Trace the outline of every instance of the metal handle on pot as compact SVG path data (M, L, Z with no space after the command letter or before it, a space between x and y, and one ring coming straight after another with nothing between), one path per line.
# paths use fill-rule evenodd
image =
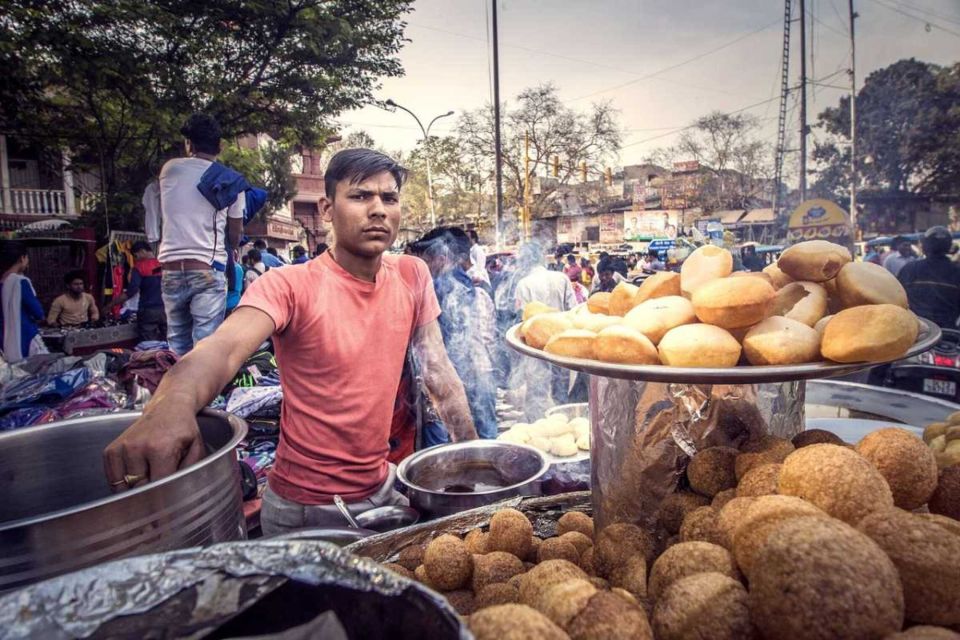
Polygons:
M334 504L347 521L352 528L359 529L360 527L349 511L347 506L342 497L338 495L334 495Z

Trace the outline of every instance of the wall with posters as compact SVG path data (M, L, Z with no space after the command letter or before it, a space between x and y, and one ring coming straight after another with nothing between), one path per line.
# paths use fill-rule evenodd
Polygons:
M609 213L599 215L599 242L602 244L609 244L622 243L624 236L624 213Z
M641 241L653 238L676 238L678 230L681 224L681 212L677 210L644 210L633 212L625 212L624 217L624 228L623 239L629 241Z

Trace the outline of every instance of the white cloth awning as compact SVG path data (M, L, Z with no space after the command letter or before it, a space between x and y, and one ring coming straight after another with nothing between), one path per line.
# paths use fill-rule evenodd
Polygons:
M722 210L714 212L713 217L719 217L721 225L733 225L737 224L747 211L744 210Z
M770 223L775 221L775 216L772 208L762 208L749 211L746 215L740 222L747 224L763 224Z

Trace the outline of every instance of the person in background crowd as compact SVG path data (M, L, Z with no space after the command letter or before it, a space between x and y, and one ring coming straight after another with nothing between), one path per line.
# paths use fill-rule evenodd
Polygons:
M25 245L17 241L9 240L0 240L0 274L2 278L0 289L0 335L2 339L0 346L4 360L10 363L20 362L29 356L48 352L40 336L38 327L44 318L43 310L30 281L24 274L30 264Z
M317 257L323 254L329 247L326 243L322 243L322 242L317 244L314 250L314 257Z
M576 304L581 304L585 302L589 296L589 290L581 283L577 277L577 275L571 274L570 276L571 284L574 294Z
M162 296L162 269L149 244L143 241L139 241L132 244L131 251L136 261L127 288L116 300L116 304L121 304L139 294L137 313L137 323L138 337L140 341L166 341L167 325Z
M245 284L245 268L247 264L246 255L241 259L238 258L239 252L234 249L233 275L232 279L228 278L228 288L226 304L226 314L230 313L238 306Z
M645 255L642 267L643 271L648 272L653 272L662 271L666 268L663 262L660 260L658 252L654 249L650 249Z
M285 266L285 265L289 264L286 258L280 255L275 247L267 247L267 253L275 258L280 261L281 266Z
M627 279L627 268L622 259L609 257L601 260L597 267L598 277L595 279L592 293L603 292L612 292L618 283Z
M562 271L567 277L576 282L580 280L582 269L577 263L576 255L570 254L566 256L567 264Z
M908 239L902 236L897 236L892 243L892 251L883 259L883 267L890 271L894 276L898 276L901 269L907 264L917 259L911 243Z
M244 275L244 290L246 290L254 281L265 273L268 270L263 261L263 254L257 249L251 249L246 255L247 264Z
M309 258L307 254L307 250L301 245L295 245L292 250L293 259L292 264L302 264L308 262Z
M401 221L400 190L407 172L391 158L370 149L348 149L333 155L324 174L326 195L319 200L323 217L332 224L338 242L332 250L296 269L271 269L245 293L238 308L219 329L167 372L140 418L104 450L104 464L109 485L119 491L163 478L201 459L206 454L195 415L211 402L267 337L273 339L283 395L279 446L263 499L260 525L265 536L301 528L343 525L343 517L332 504L335 495L342 496L354 514L380 506L408 502L394 487L397 472L387 461L391 420L406 353L410 346L423 366L427 390L455 441L477 438L463 388L447 356L437 320L440 312L427 266L416 258L386 254L396 238Z
M564 254L559 248L555 254L555 260L548 268L549 270L561 272L565 269L566 265L564 258Z
M865 255L864 256L863 261L872 263L881 266L883 261L881 256L876 246L869 246Z
M284 263L274 253L270 253L265 241L261 239L259 239L254 242L253 248L259 251L261 258L258 262L262 261L263 264L269 269L276 268L284 266Z
M226 280L227 246L238 247L241 236L246 197L238 197L229 207L217 210L198 188L204 175L213 165L220 151L221 130L215 119L205 114L193 114L180 131L185 137L187 157L173 159L164 164L159 178L162 237L158 258L162 267L162 296L167 319L167 340L171 349L181 357L190 351L199 341L213 333L224 320L226 301Z
M581 282L588 290L591 288L595 274L595 270L589 258L586 256L581 259L580 263L581 269Z
M479 241L479 237L476 231L471 229L466 231L468 237L470 242L470 252L469 256L471 265L467 273L472 278L475 283L482 284L489 288L491 287L491 283L489 275L486 268L486 248Z
M928 228L920 243L926 257L905 263L899 271L898 278L906 290L910 308L915 313L934 322L944 328L955 329L960 312L960 266L949 259L948 255L952 245L952 236L947 228L940 226Z
M637 253L630 253L626 259L626 264L628 273L635 271L640 261Z
M81 271L75 270L67 273L64 277L65 293L55 298L47 316L47 324L54 326L75 326L90 322L97 322L100 318L100 313L95 300L92 295L85 291L85 274Z
M762 271L765 265L763 259L757 254L755 245L749 245L742 248L742 264L745 269L752 272L758 272Z
M516 309L520 312L527 303L537 301L561 311L571 310L577 303L570 279L562 273L549 270L543 265L543 256L539 244L531 242L521 247L518 262L519 271L526 274L518 283L516 289ZM533 358L522 358L519 367L513 371L514 389L526 383L524 409L527 419L531 421L541 418L551 405L550 395L554 404L565 404L568 398L570 376L568 371ZM548 392L542 387L545 380L550 380Z
M430 270L441 311L438 321L447 353L464 387L475 427L480 438L493 439L497 437L496 404L496 387L494 377L493 355L496 348L496 328L493 301L482 287L476 285L466 271L471 263L471 246L468 234L458 227L440 227L430 231L414 244L412 251L426 262ZM444 430L434 428L424 431L424 447L448 441Z

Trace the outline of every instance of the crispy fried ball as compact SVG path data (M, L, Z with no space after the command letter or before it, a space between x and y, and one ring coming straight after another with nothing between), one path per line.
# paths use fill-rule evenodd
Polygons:
M527 558L532 542L533 530L532 525L525 515L516 509L504 509L495 513L491 519L489 527L488 549L492 551L502 551L510 553L521 559Z
M591 517L581 512L571 511L562 515L558 521L557 535L560 536L568 532L577 531L587 536L592 539L594 535L594 523Z
M686 472L691 488L698 493L711 498L721 491L736 487L737 479L735 472L735 461L739 451L731 447L716 446L704 449L696 453L689 462Z
M587 580L581 579L575 579L556 584L543 591L538 599L535 608L546 616L561 628L566 628L569 623L584 610L592 597L599 590Z
M534 638L538 640L568 640L568 635L547 618L532 608L521 604L504 604L485 608L471 615L468 626L476 640L528 640Z
M709 505L711 500L701 495L686 491L681 491L666 496L661 502L658 513L658 523L670 534L677 534L687 514L697 508Z
M782 465L781 463L770 463L757 466L753 468L745 474L738 484L736 492L739 497L751 497L776 494L779 475Z
M891 427L878 430L868 434L856 445L856 451L872 463L886 480L892 492L895 505L903 509L911 510L927 503L937 486L938 470L934 454L922 440L905 429Z
M652 640L653 636L646 614L640 607L630 604L623 598L608 591L598 591L590 600L585 609L566 627L571 640Z
M796 449L815 444L823 443L840 445L844 444L843 440L834 433L821 429L808 429L797 434L792 438L791 442Z
M610 592L622 598L628 603L635 606L639 606L639 603L636 597L628 591L622 588L616 587L611 587Z
M960 633L955 632L944 628L931 626L921 625L913 627L904 631L887 636L884 640L960 640Z
M517 589L519 594L519 589L521 585L521 582L525 573L521 573L514 576L509 579L506 583Z
M626 523L618 523L606 527L598 534L594 548L594 565L598 575L602 577L609 578L613 570L627 561L631 556L638 555L643 556L648 564L653 560L655 549L655 543L649 534L635 525Z
M628 559L625 563L613 570L610 576L610 585L623 589L637 597L645 597L647 593L647 568L645 559L640 556L635 556Z
M740 582L721 573L705 572L684 577L669 586L655 605L652 620L652 626L657 640L739 640L753 637L753 629L750 618L747 591Z
M938 625L960 625L960 538L945 533L940 526L901 509L892 508L868 515L859 522L859 529L880 546L897 567L904 592L907 619L913 622Z
M778 481L778 493L805 499L834 517L854 525L866 515L874 511L893 506L893 497L885 478L864 458L849 448L828 444L818 444L802 448L789 455L783 464Z
M497 583L487 585L476 594L475 602L475 606L477 610L492 606L503 604L516 603L519 601L519 592L516 587L508 583Z
M757 497L748 507L734 530L732 552L741 571L749 577L758 551L766 540L782 521L792 518L809 516L814 517L828 517L825 513L815 506L801 499L791 496L769 495Z
M531 543L529 551L526 556L522 559L527 562L537 562L539 554L539 550L543 541L544 540L536 536L531 536Z
M960 520L960 463L946 467L939 472L938 485L928 503L930 512Z
M470 616L476 609L476 605L474 593L469 590L457 590L444 593L445 597L451 606L462 616Z
M737 496L737 491L734 487L730 489L727 489L716 494L710 504L713 507L719 511L721 509L730 501Z
M395 563L386 563L381 566L387 569L396 573L406 578L412 579L416 579L415 573L409 569L402 565Z
M479 529L473 529L464 536L464 542L471 554L481 555L489 552L487 541L488 534Z
M649 596L657 601L668 587L681 578L704 572L717 572L736 580L741 577L731 553L721 546L705 542L696 541L678 543L665 551L654 563L650 573L648 588Z
M538 562L543 562L547 560L560 559L566 560L575 565L579 563L580 555L573 544L559 538L550 538L543 541L539 548L538 557Z
M680 540L685 542L690 541L702 541L715 543L719 543L720 539L717 524L718 512L713 507L705 506L697 509L687 515L681 527L680 534Z
M412 571L422 564L423 557L427 544L418 544L403 548L400 552L396 562L401 565Z
M602 590L610 590L610 584L607 580L594 576L590 576L589 580L597 589Z
M424 554L423 565L431 583L439 589L445 591L451 591L459 589L468 583L471 577L473 569L473 557L462 540L454 535L445 534L438 537L429 543Z
M477 555L473 556L474 566L472 580L472 589L476 594L489 584L502 583L506 582L515 575L522 574L525 570L523 562L511 554L504 552L491 552L484 555Z
M558 539L562 540L571 544L577 549L578 553L582 555L585 551L593 546L593 539L578 531L571 531L558 536Z
M426 569L422 564L416 568L414 572L416 580L420 582L429 588L436 590L439 590L437 586L431 581L426 571Z
M724 507L720 509L717 520L717 531L720 545L728 549L732 549L734 533L749 506L756 498L750 497L738 497L729 501Z
M902 628L904 617L903 591L895 566L882 550L865 535L839 520L820 517L800 517L782 521L757 553L754 570L750 577L749 599L751 619L764 638L800 640L831 640L837 638L881 638Z
M738 481L751 469L762 464L775 463L782 463L795 449L794 445L786 439L769 435L765 435L759 439L748 442L741 446L740 453L735 460L735 471Z
M917 513L916 515L930 522L932 522L940 526L955 535L960 536L960 520L958 520L937 514L927 513Z
M539 600L540 595L551 586L572 579L587 579L588 577L579 567L565 560L548 560L534 567L524 574L520 582L520 603L535 606Z
M581 554L579 565L589 576L596 576L596 569L594 559L594 548L592 546Z

